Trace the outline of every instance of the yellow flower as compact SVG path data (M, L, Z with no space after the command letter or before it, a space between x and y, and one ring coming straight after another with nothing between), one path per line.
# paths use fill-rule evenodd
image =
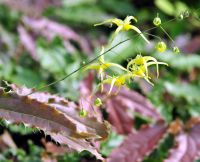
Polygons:
M121 86L125 86L126 80L127 80L131 81L130 80L133 76L134 75L128 72L125 74L124 74L117 76L112 77L110 76L106 79L105 79L99 84L101 85L106 84L110 84L110 88L108 94L109 94L111 93L114 86L116 86L118 89L115 94L116 94L120 91L121 87Z
M133 25L131 25L131 20L135 20L133 21L137 22L137 19L135 17L131 16L127 16L124 20L124 21L120 19L115 18L113 19L109 19L101 23L95 24L94 26L102 25L106 23L115 23L113 24L117 25L117 29L115 30L114 37L121 31L126 31L133 30L140 34L141 38L142 37L148 44L149 42L139 29L135 26Z
M156 46L156 49L160 52L164 52L165 51L167 47L165 43L162 41L160 42L158 42Z
M103 46L100 54L101 55L99 59L98 58L98 62L94 63L91 64L86 67L85 70L97 70L101 81L103 81L104 77L104 71L109 68L111 67L115 67L120 69L124 71L127 71L127 69L118 64L110 62L106 62L104 59L104 56L102 55L104 52L104 48ZM102 85L102 89L103 91L103 87Z
M118 64L110 62L105 62L104 57L102 54L104 53L104 48L103 46L100 54L101 55L97 63L94 63L89 65L84 69L89 70L89 69L94 70L98 70L99 75L101 82L103 79L103 75L104 75L103 73L107 68L112 67L116 67L121 69L122 70L128 71L127 70L127 69Z
M159 62L153 57L149 56L145 56L137 55L135 59L130 60L127 66L127 70L129 70L133 75L134 73L134 76L143 78L152 85L154 84L148 79L151 79L148 74L148 67L152 65L156 65L157 73L157 78L159 75L159 69L158 65L161 64L168 66L168 64L163 62Z

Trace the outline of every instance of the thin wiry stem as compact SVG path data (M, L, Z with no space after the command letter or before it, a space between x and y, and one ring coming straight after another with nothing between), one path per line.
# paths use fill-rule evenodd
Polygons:
M172 38L162 26L160 25L161 30L166 34L171 41L175 44L174 40Z
M56 84L59 82L60 82L71 76L80 70L84 69L87 66L99 58L112 50L123 43L124 43L140 35L141 34L136 33L138 34L135 34L132 38L128 38L122 41L121 41L109 49L103 53L97 56L86 63L82 66L81 66L67 75L58 80L44 86L37 89L37 90L41 90ZM154 29L159 28L157 27L152 27L152 28L145 30L142 33L153 30ZM164 24L171 22L176 20L178 18L173 18L175 19L172 19L163 23ZM36 91L34 91L28 94L26 95L30 95L34 93Z

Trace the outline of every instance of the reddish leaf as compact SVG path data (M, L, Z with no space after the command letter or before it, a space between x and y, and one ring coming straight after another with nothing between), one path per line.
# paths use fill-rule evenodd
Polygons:
M5 131L4 132L0 137L0 150L1 152L9 148L12 148L17 149L17 147L10 134L8 133L10 132Z
M4 88L0 86L0 117L14 123L22 123L44 130L45 134L50 134L55 140L55 137L60 136L65 139L65 144L67 144L73 149L80 150L77 145L83 145L81 150L87 150L93 153L97 156L100 157L100 156L96 151L91 148L88 150L90 142L84 139L92 140L97 139L106 138L108 134L107 129L107 124L102 122L98 122L95 118L83 118L79 117L79 111L78 107L74 102L70 102L63 98L58 96L40 92L36 92L31 95L32 90L24 87L18 87L15 85L8 85ZM6 88L11 90L9 92L5 92ZM69 143L66 142L68 138Z
M20 40L22 44L30 54L33 59L37 61L37 57L36 48L35 42L31 35L27 32L23 26L18 26L18 29Z
M198 123L191 129L190 134L191 138L194 139L198 150L199 153L200 151L200 137L199 139L200 131L200 123Z
M23 19L23 23L31 29L36 33L40 35L41 35L49 40L52 40L55 36L59 36L60 37L64 40L67 41L72 40L78 43L82 49L86 54L91 53L91 50L86 40L82 37L77 34L69 27L47 19L45 18L36 19L28 17L24 17ZM69 41L68 44L69 46Z
M112 95L107 101L105 106L107 110L109 113L109 120L114 126L118 132L119 133L126 134L131 132L133 125L133 120L132 116L135 111L145 117L151 118L152 120L157 121L163 120L161 116L156 110L150 102L145 97L138 93L132 90L128 90L124 88L123 87L117 95ZM105 86L105 94L108 90L108 87ZM132 113L130 115L130 109Z
M177 136L175 138L176 144L174 148L170 151L170 155L169 156L164 162L194 162L199 156L200 158L200 137L199 139L200 131L200 123L199 123L195 125L194 125L188 133L181 133Z
M67 152L68 153L72 152L73 150L69 148L69 149L65 147L61 146L59 146L55 144L52 142L46 142L45 139L42 139L42 142L45 148L45 152L50 153L53 155L57 156L58 155L63 155Z
M43 161L41 162L57 162L57 161L56 157L48 155L49 154L42 154L41 160Z
M158 145L159 142L163 137L166 132L166 128L164 124L162 123L158 123L158 124L151 126L142 128L137 132L131 133L125 140L122 144L121 146L120 146L112 152L108 159L108 162L139 162L143 160L145 156L152 152L154 148Z
M43 10L48 7L52 5L55 6L59 6L62 4L59 1L55 0L13 0L15 1L11 0L1 0L0 3L2 3L9 7L9 8L19 11L23 12L25 14L32 16L39 16L41 15Z
M162 118L161 116L153 106L148 99L143 96L137 92L135 91L128 90L124 88L123 87L118 96L117 97L118 99L124 106L129 108L135 111L136 112L140 113L142 116L151 118L156 121L162 120Z
M111 123L119 134L127 134L131 132L132 132L133 124L133 118L127 113L128 109L121 104L123 103L117 102L119 101L114 98L112 99L111 99L106 102L106 106L108 114L109 114L109 118L108 118Z
M68 145L69 147L73 146L72 148L79 152L84 151L82 150L86 150L90 152L98 158L96 159L100 159L103 160L103 159L99 153L97 152L95 147L91 145L91 143L83 139L68 138L59 134L50 134L53 139L59 143L63 145Z
M195 53L199 51L200 47L200 35L195 36L192 40L188 40L187 44L184 46L182 50L186 53Z
M100 109L96 107L93 103L94 101L94 97L90 96L92 95L93 86L93 82L94 76L92 72L90 72L86 78L81 82L79 90L80 90L80 96L79 103L83 108L85 110L89 112L89 116L97 118L100 121L102 121L102 115Z

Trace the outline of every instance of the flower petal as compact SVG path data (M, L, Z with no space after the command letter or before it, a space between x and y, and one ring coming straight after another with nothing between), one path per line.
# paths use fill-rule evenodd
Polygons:
M130 25L130 28L140 34L141 37L149 44L150 43L147 39L138 28L132 25Z

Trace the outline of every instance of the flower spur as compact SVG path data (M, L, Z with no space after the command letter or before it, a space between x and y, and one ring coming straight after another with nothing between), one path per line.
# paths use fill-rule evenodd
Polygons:
M126 84L127 81L131 82L130 81L130 80L136 77L144 78L146 81L152 85L154 84L149 80L151 79L149 76L148 72L148 68L149 66L156 65L157 75L158 78L159 74L159 69L158 65L160 64L168 66L168 64L163 62L159 62L153 57L149 56L145 56L137 55L135 58L128 62L127 69L124 74L112 77L110 75L109 77L100 82L102 83L99 84L102 88L104 84L110 84L110 90L109 88L108 94L110 94L115 86L118 88L116 92L114 93L116 94L119 92L122 86L127 87Z
M115 91L115 95L118 94L118 93L123 85L124 87L128 88L126 85L126 81L129 80L130 82L130 80L133 76L134 75L128 72L125 74L124 74L117 76L112 76L114 77L108 76L109 77L105 79L99 84L101 87L105 84L110 84L110 88L108 92L108 95L111 94L112 91L115 85L117 88L118 88L116 92Z
M114 35L112 39L113 40L120 31L126 31L133 30L137 32L148 44L150 42L147 39L137 27L133 25L131 25L131 20L135 20L133 21L137 22L137 19L135 17L131 16L127 16L124 20L124 21L120 19L117 18L111 19L106 20L101 23L95 24L93 25L96 26L102 25L108 23L113 23L117 25L117 29L115 31Z
M98 72L98 76L99 74L100 81L103 81L104 77L104 71L109 68L111 67L115 67L121 69L123 71L127 71L127 69L120 65L115 63L110 62L106 62L104 59L103 52L104 54L104 47L102 47L100 54L101 55L99 59L98 58L98 62L94 63L91 64L86 67L85 70L97 70ZM102 85L102 89L103 91L103 87Z
M156 65L157 77L159 76L159 69L158 65L160 64L168 66L168 64L163 62L159 62L153 57L149 56L145 56L137 55L136 58L131 60L127 65L127 70L128 70L136 76L139 77L143 78L152 85L154 84L148 79L152 79L149 76L148 71L148 67L152 65Z

